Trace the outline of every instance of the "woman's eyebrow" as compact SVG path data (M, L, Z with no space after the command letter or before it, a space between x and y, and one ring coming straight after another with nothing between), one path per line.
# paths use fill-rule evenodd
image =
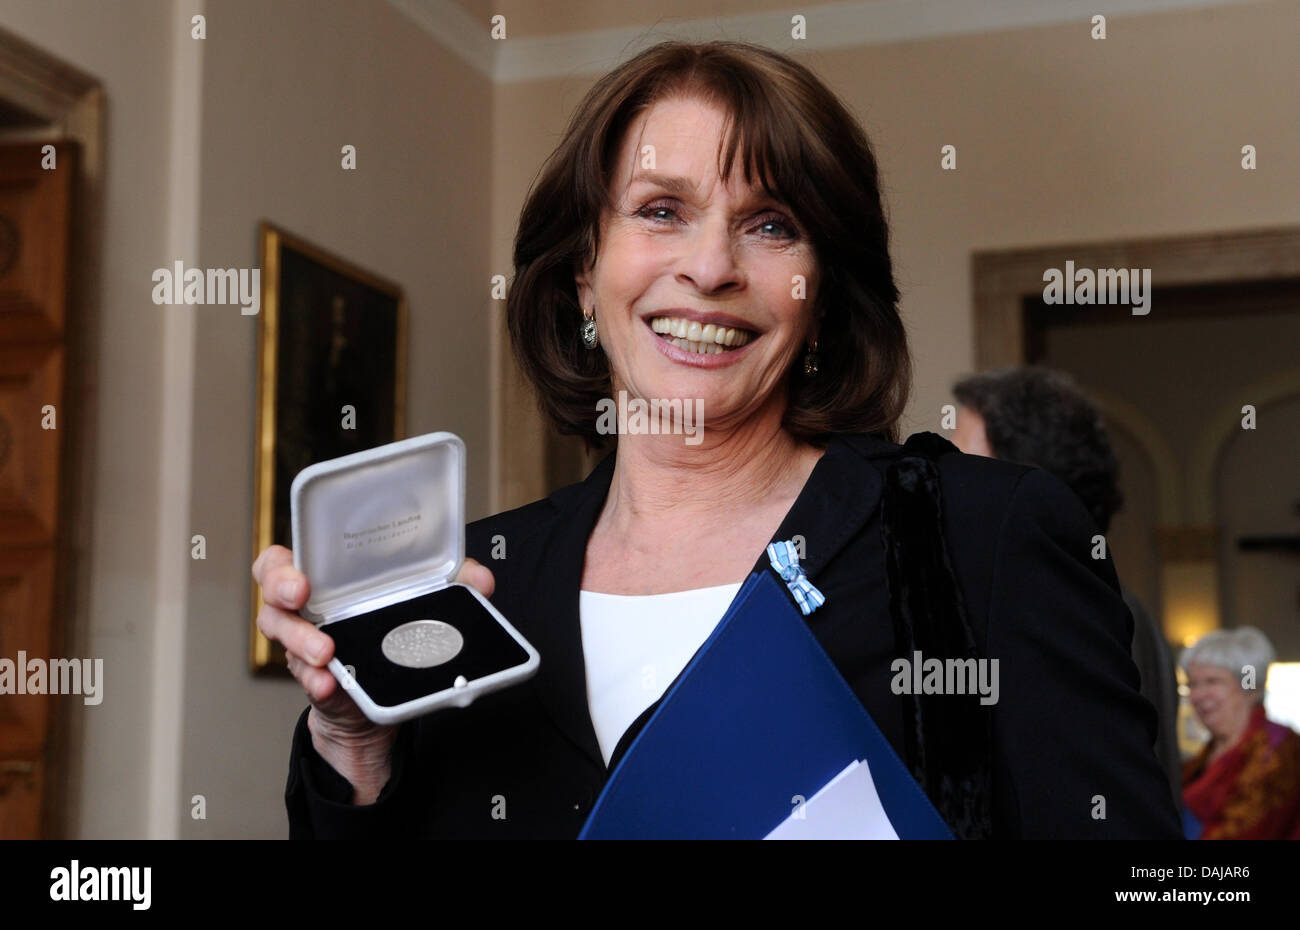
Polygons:
M645 171L634 175L629 183L634 183L639 181L654 184L676 196L683 196L693 194L696 186L688 179L678 176L671 176L651 171Z

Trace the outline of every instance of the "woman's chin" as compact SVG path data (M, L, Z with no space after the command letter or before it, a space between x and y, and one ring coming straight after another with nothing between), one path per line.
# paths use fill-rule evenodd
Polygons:
M636 391L626 390L621 394L616 390L611 400L622 422L627 424L626 432L634 434L675 434L686 432L692 436L692 445L698 444L702 430L707 427L710 433L733 430L751 420L760 406L737 397L737 392L730 387L720 392L718 386L690 377L676 377L671 379L650 379L638 385ZM664 424L673 423L673 428L653 429L655 423Z

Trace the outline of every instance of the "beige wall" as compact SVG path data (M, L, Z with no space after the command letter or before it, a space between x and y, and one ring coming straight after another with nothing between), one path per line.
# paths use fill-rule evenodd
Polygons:
M487 511L489 451L488 270L487 266L491 85L385 4L323 4L307 1L224 0L210 9L204 67L200 243L202 265L224 267L255 262L255 224L264 217L407 288L410 312L408 434L450 429L465 439L470 459L467 506L472 519ZM182 820L183 837L286 836L283 796L290 730L306 699L293 681L251 679L246 668L246 611L250 559L255 321L232 306L200 310L194 409L192 525L208 538L208 559L191 567L187 630L182 798L205 794L208 821ZM340 170L340 146L356 145L358 170Z
M952 377L973 364L970 254L983 249L1300 223L1294 180L1300 170L1300 127L1285 103L1300 93L1293 62L1297 33L1294 3L1267 3L1137 17L1110 17L1108 40L1088 39L1087 23L817 56L818 70L849 96L878 144L894 222L895 251L918 373L909 419L912 429L934 429ZM1239 148L1248 142L1269 155L1267 170L1241 171ZM938 170L938 149L949 142L958 148L958 171Z
M578 103L590 82L582 80L523 85L500 85L494 88L492 155L492 218L490 248L491 273L513 277L512 248L520 211L529 188L544 161L557 144L569 112ZM505 510L531 501L549 492L543 466L544 429L532 394L511 359L505 325L504 300L494 304L494 363L500 374L503 396L500 408L500 473L494 510Z

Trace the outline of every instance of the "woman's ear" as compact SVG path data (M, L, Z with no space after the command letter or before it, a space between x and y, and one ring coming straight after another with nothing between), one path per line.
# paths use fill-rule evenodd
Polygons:
M591 298L591 289L586 275L575 275L575 285L579 307L585 315L587 309L593 302Z
M809 345L816 343L819 338L824 320L824 312L819 304L814 311L813 320L807 334L806 341Z
M591 282L592 268L580 269L575 265L574 281L579 307L584 313L594 302Z
M596 254L596 245L591 232L589 230L586 237L586 258L574 263L574 281L580 309L585 313L594 303L593 282Z

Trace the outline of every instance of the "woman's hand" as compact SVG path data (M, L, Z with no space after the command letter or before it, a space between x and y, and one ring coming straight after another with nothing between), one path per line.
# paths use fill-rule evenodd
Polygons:
M397 727L372 724L326 667L334 655L334 640L297 613L309 599L310 583L303 573L294 568L291 550L274 544L260 553L252 566L252 575L261 589L263 605L257 619L258 629L269 639L285 647L289 669L306 692L312 707L307 720L316 751L354 786L353 804L372 804L388 780L390 772L389 757ZM472 559L466 559L455 580L473 586L489 598L494 590L494 577L489 569Z

